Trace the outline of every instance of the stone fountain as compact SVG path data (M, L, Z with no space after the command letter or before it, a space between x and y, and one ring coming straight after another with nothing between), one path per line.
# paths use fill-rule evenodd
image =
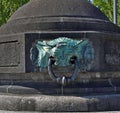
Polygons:
M86 0L31 0L31 1L17 10L11 17L7 23L0 27L0 33L0 110L17 111L27 111L50 112L75 112L79 111L83 112L98 111L107 111L120 110L120 50L120 28L111 22L109 20L100 10L91 4Z

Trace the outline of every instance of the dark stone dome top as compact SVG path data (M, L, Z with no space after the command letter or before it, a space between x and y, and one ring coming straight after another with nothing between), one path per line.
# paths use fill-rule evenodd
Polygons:
M31 1L20 8L12 15L7 24L4 24L0 29L0 35L5 34L11 34L27 32L42 31L87 31L98 31L111 32L115 32L120 33L120 28L109 21L109 19L97 8L91 4L86 0L31 0Z
M93 18L107 20L109 19L98 9L92 5L86 0L32 0L32 1L25 5L14 13L12 17L9 19L12 20L23 18L40 17L52 17L50 16L55 17L82 17Z

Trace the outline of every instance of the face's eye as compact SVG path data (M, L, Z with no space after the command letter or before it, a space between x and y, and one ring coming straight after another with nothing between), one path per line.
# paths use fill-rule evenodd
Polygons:
M51 56L49 57L51 60L53 65L56 61L55 57Z
M70 63L73 64L76 62L74 61L78 58L76 56L72 56L70 59Z

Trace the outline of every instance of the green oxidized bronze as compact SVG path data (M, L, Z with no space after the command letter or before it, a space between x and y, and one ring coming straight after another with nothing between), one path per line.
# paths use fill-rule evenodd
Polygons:
M34 45L31 50L31 59L35 66L42 68L46 68L48 65L48 61L50 56L54 57L55 59L55 64L53 65L60 66L68 66L73 65L70 63L70 59L75 56L77 59L79 63L79 67L81 70L88 67L88 66L94 58L94 50L91 44L88 40L75 40L68 38L64 37L60 37L60 38L55 39L51 41L37 41Z

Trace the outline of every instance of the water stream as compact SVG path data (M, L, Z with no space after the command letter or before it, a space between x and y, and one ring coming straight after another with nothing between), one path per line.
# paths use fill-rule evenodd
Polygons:
M61 94L63 97L64 93L64 85L61 85Z

